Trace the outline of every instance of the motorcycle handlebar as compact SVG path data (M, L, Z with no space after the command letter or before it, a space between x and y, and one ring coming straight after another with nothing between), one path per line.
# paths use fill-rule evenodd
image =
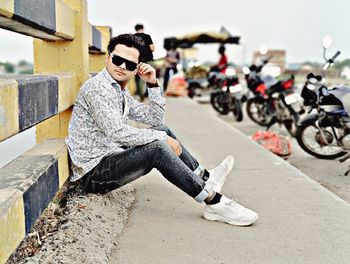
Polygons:
M274 56L270 55L264 60L263 61L263 65L267 64L272 58Z
M330 60L333 62L335 61L335 59L342 53L339 51L338 50Z

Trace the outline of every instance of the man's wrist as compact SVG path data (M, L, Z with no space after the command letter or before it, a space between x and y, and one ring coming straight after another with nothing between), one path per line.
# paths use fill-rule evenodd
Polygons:
M146 86L150 88L159 87L160 86L158 81L156 78L155 82L146 82Z

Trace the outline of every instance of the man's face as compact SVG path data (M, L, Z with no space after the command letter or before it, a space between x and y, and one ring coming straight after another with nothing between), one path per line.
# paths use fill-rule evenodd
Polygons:
M135 63L138 64L139 51L136 48L132 47L128 47L124 45L120 44L116 45L112 53L107 57L106 62L106 67L111 76L117 81L122 82L128 82L137 72L137 68L134 70L130 70L126 69L126 65L124 62L120 65L118 66L114 64L113 65L112 58L114 56L118 56Z

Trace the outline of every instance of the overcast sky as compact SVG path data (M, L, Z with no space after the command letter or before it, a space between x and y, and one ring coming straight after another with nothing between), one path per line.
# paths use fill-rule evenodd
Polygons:
M334 42L328 53L332 54L337 50L343 51L339 59L350 58L350 34L348 28L350 24L350 1L346 0L321 1L317 0L218 0L214 1L202 0L178 0L174 1L162 0L88 0L88 12L89 22L95 25L107 25L112 26L114 35L127 32L134 32L134 24L139 23L144 23L146 32L152 36L156 47L155 57L160 57L164 55L163 44L163 38L198 31L218 30L223 24L232 34L242 36L243 44L239 46L231 45L228 49L229 60L240 64L244 61L250 63L253 51L263 44L272 49L287 49L287 63L306 61L304 60L322 61L322 50L321 43L323 35L328 34L333 37ZM33 62L31 38L0 29L0 61L10 60L16 62L22 58ZM208 60L217 61L217 45L199 45L199 58L202 61Z

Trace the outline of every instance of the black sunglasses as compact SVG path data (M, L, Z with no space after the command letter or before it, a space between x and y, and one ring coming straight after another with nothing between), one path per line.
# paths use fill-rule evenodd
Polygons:
M125 65L126 69L130 71L134 71L137 67L138 64L132 61L128 60L113 53L111 53L112 60L113 61L111 62L117 66L123 65L121 64L125 63Z

